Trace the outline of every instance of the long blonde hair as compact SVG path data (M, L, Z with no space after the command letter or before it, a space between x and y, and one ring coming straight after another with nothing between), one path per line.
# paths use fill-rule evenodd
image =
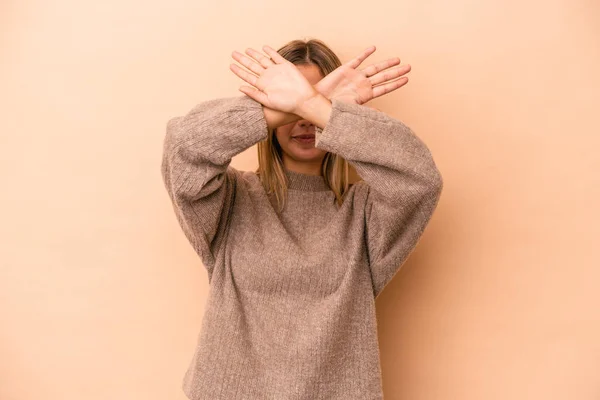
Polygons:
M272 129L268 135L267 140L257 143L259 166L256 172L268 195L274 192L280 212L283 210L287 196L287 178L284 171L282 151L275 134L276 130ZM293 40L284 45L277 51L282 57L296 65L316 65L324 77L340 66L341 62L334 52L324 43L317 39L305 40ZM321 173L326 183L335 194L337 204L341 206L345 195L350 187L349 181L348 162L340 156L327 151L321 166Z

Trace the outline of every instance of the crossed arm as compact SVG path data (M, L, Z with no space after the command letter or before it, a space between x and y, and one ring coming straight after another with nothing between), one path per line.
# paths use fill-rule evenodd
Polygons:
M306 103L299 111L300 115L281 111L273 109L263 106L263 110L267 124L269 130L276 128L301 119L305 119L311 122L320 128L324 128L330 116L332 108L331 100L321 94L319 94Z
M369 47L357 56L328 74L315 85L311 85L292 64L267 45L263 48L270 58L251 48L246 49L247 56L235 51L231 54L233 58L248 69L244 69L233 63L229 68L239 77L252 86L240 86L240 91L262 104L268 128L272 129L305 118L323 129L331 112L331 99L362 105L374 98L384 95L405 85L409 81L404 75L411 70L410 64L390 70L391 67L400 63L400 59L396 57L369 66L362 69L357 69L364 60L375 51L375 46ZM291 98L296 100L290 103Z

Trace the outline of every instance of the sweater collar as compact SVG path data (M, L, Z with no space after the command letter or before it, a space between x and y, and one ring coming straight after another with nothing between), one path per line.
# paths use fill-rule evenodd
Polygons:
M331 190L325 181L324 177L320 175L311 175L295 172L284 168L285 173L287 178L287 185L288 189L304 191L326 191Z

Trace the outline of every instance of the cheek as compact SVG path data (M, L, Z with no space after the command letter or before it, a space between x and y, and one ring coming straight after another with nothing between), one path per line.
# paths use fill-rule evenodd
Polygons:
M275 135L280 143L282 142L286 143L289 141L290 137L290 133L293 127L293 123L292 125L285 125L280 127L276 129Z

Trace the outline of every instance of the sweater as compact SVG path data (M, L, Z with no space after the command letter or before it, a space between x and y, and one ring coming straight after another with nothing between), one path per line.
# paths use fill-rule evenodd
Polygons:
M267 195L256 172L237 170L230 165L231 158L267 137L268 129L261 104L246 95L203 101L183 116L171 118L167 124L162 163L162 177L176 216L184 234L206 268L210 287L194 352L182 381L182 388L188 399L366 400L383 398L375 300L415 247L437 205L442 189L442 178L427 147L405 124L379 111L364 106L332 100L332 112L326 126L315 130L315 147L341 155L354 167L361 179L350 186L341 207L322 176L302 174L285 169L288 193L285 209L278 214L274 195Z

